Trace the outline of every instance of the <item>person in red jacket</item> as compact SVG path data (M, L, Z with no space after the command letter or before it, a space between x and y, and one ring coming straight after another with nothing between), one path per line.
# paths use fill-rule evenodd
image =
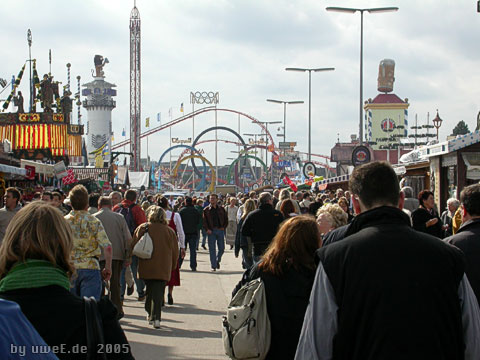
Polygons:
M137 194L135 190L126 190L124 198L121 203L114 206L113 209L114 212L120 213L124 216L132 237L137 227L147 222L146 215L140 206L136 204ZM138 261L138 257L132 256L131 268L137 289L138 297L138 301L142 301L146 298L145 291L145 282L137 277ZM122 277L122 288L124 288L124 274Z

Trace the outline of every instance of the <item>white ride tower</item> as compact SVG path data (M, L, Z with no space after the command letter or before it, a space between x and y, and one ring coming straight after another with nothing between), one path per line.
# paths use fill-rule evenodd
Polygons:
M87 111L88 116L87 129L87 149L89 165L94 165L98 167L108 167L110 163L111 153L111 146L113 133L112 128L112 110L116 107L116 103L113 98L117 94L115 89L116 85L106 82L103 70L103 66L109 61L106 57L105 59L100 55L95 55L94 61L95 65L95 74L92 69L93 81L82 85L85 89L82 90L82 95L86 97L83 102L83 106ZM95 151L97 154L90 154Z

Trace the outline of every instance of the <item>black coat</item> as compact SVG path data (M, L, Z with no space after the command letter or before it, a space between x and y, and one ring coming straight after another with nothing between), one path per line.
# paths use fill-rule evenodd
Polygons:
M198 234L198 229L200 224L202 220L202 217L196 208L192 205L193 206L186 206L182 208L179 212L182 222L183 230L186 235L194 235Z
M466 259L466 273L467 277L480 305L480 219L476 219L468 221L461 226L455 235L452 236L445 239L445 241L457 247L463 251Z
M418 231L423 232L435 236L439 238L443 238L442 222L438 215L430 213L429 211L421 207L416 210L412 212L411 216L414 229ZM428 227L426 226L426 222L435 218L439 219L435 225Z
M291 268L286 270L283 276L278 277L260 270L258 266L254 266L246 271L242 279L233 292L232 297L246 283L259 277L264 281L268 314L271 325L271 345L266 359L276 360L279 359L294 359L299 339L315 276L315 271L304 269L303 273Z
M398 208L383 206L360 213L348 228L345 239L317 250L317 254L332 288L337 310L337 328L333 343L333 359L450 359L464 359L464 346L461 307L457 291L464 274L464 255L453 246L449 246L433 236L413 230L410 225L410 218Z
M52 285L38 288L13 290L0 293L1 298L18 303L23 313L50 347L63 345L67 353L74 345L86 346L86 328L84 306L83 300L57 285ZM107 354L107 358L116 360L127 359L134 359L124 333L117 319L117 311L111 300L103 299L97 304L103 321L105 344L118 344L115 354L115 346L112 346L112 352ZM85 359L86 354L62 353L57 353L58 359Z
M253 252L255 256L261 256L264 252L276 234L279 226L284 220L282 213L274 209L272 205L268 204L262 204L259 208L248 214L245 220L241 230L243 236L250 236L253 248Z

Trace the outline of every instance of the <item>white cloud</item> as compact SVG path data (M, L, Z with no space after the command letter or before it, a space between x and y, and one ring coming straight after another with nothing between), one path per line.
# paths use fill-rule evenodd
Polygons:
M360 6L359 1L269 0L233 0L171 1L137 0L142 26L142 119L150 115L152 124L156 124L156 114L161 111L163 121L168 120L168 109L172 106L174 117L179 116L180 103L184 103L186 112L191 109L189 98L190 91L220 91L220 107L233 109L249 114L262 121L284 120L282 105L266 103L266 98L305 100L305 104L287 107L287 133L290 140L299 142L299 150L307 151L308 74L286 72L284 68L290 66L313 67L336 67L335 72L312 74L312 152L328 155L339 134L341 141L346 141L358 130L360 15L325 12L325 6ZM410 120L417 112L420 120L425 121L427 111L433 116L437 107L444 122L440 134L444 138L460 120L464 119L472 130L476 125L476 115L480 107L477 86L480 80L478 74L480 14L476 14L475 1L363 1L365 7L399 6L398 13L364 14L364 99L377 96L376 81L379 61L389 57L396 61L395 94L410 101ZM111 60L105 68L106 80L118 86L117 107L113 112L115 141L121 140L121 132L129 123L129 19L132 1L69 1L53 0L38 2L20 0L4 4L5 15L2 19L2 63L0 77L9 78L16 75L28 56L26 30L32 28L34 42L31 53L38 59L39 75L48 72L48 49L52 48L53 58L52 71L56 79L66 83L66 62L72 63L72 77L81 74L83 83L90 80L94 54L100 54ZM162 131L149 139L149 153L156 158L169 146L169 131ZM191 137L193 123L189 121L173 127L172 136ZM196 133L215 124L212 113L197 118L195 126ZM218 117L219 125L238 129L237 116L221 113ZM256 132L260 129L243 119L240 132ZM221 164L235 146L221 144ZM214 154L211 145L205 147L207 157L213 162ZM28 90L26 70L21 90L27 95ZM218 134L223 138L233 140L231 134ZM86 111L82 109L84 124L87 120Z

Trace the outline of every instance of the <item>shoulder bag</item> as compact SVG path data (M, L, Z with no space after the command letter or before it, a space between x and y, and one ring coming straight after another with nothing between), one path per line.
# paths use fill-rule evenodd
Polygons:
M153 242L148 232L148 224L147 226L144 234L140 239L134 246L132 254L136 256L141 259L151 259L151 258L153 251Z

